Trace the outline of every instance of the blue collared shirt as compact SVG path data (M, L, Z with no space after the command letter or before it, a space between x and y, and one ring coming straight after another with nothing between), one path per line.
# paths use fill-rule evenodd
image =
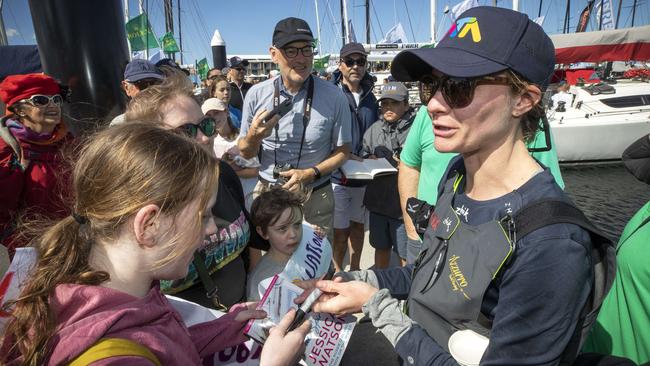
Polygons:
M305 131L305 137L299 164L298 160L303 129L303 113L307 92L307 80L293 98L292 110L279 120L278 127L278 137L277 142L275 130L261 142L260 175L265 180L274 181L272 174L275 163L275 154L277 154L277 163L291 163L295 168L304 169L312 167L328 158L335 148L351 143L351 115L347 101L341 90L334 85L319 78L311 77L314 83L314 90L310 120ZM239 138L246 137L255 114L259 109L273 110L274 82L278 80L281 102L290 95L281 81L281 75L253 86L247 94L244 101L242 121ZM330 179L329 175L324 175L320 180L313 182L314 187Z

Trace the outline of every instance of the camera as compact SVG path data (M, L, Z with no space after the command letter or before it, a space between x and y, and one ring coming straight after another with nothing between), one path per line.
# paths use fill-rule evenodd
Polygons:
M559 100L558 105L555 111L558 112L566 112L566 107L565 109L566 102L564 101L560 101Z
M285 162L286 163L280 163L275 165L273 169L273 177L276 181L275 180L275 185L283 186L288 180L288 178L280 175L281 172L284 172L295 168L289 163Z
M293 106L292 101L291 99L285 99L285 100L272 110L270 112L266 118L263 122L263 124L265 124L276 115L279 115L280 117L281 118L291 111Z

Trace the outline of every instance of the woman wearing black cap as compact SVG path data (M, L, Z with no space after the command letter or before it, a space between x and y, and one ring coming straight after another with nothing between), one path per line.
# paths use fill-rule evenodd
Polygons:
M362 311L393 345L405 364L452 365L456 363L490 365L552 365L574 361L581 342L583 325L589 325L584 315L598 306L602 296L590 297L593 287L600 284L592 275L592 247L604 240L580 226L594 229L584 220L571 224L559 219L552 223L544 220L564 215L579 216L579 212L555 182L549 171L529 155L524 141L534 135L544 114L539 102L554 67L554 47L545 32L523 14L497 7L475 7L462 14L436 48L401 52L393 61L392 74L400 81L421 81L421 95L433 122L435 148L439 151L460 153L451 162L438 190L437 206L429 221L422 250L414 266L339 274L335 281L321 281L316 284L324 293L313 310L338 314ZM522 209L535 202L542 202L545 210L535 207L524 215ZM472 352L458 352L458 344L466 345ZM399 305L398 299L407 299L404 312ZM609 279L611 267L604 266L605 276Z

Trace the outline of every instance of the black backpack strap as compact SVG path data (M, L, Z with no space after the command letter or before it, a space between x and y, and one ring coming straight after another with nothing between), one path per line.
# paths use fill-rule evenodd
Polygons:
M517 238L522 238L526 235L538 229L552 224L565 223L577 225L590 233L592 246L590 255L592 264L593 282L591 294L581 312L578 323L573 336L563 354L560 365L568 365L572 364L579 352L591 328L595 321L603 301L614 281L616 270L616 247L613 241L601 233L579 209L569 202L558 200L541 200L532 203L519 210L513 217Z
M522 208L514 215L513 219L516 224L516 236L520 238L542 227L559 223L568 223L577 225L593 234L595 234L607 240L610 240L596 228L586 217L583 212L572 204L561 200L551 200L546 199L534 202Z

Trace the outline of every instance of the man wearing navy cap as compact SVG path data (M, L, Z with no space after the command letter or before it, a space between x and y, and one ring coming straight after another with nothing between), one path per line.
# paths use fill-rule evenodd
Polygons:
M124 73L124 79L122 82L122 87L128 98L132 98L141 91L152 85L160 83L164 78L163 74L156 65L147 60L138 59L134 59L126 65ZM113 118L113 119L110 123L111 126L125 122L124 114L120 114Z
M146 60L136 59L127 64L124 74L124 79L122 82L122 86L128 97L131 98L147 87L158 83L162 81L164 77L158 68L152 63Z
M296 18L286 18L276 24L269 53L280 71L280 75L253 86L249 91L244 102L242 122L238 144L243 157L248 158L259 155L261 167L257 191L264 190L277 183L292 191L303 191L309 194L304 206L305 219L312 224L322 227L332 242L332 220L334 205L330 174L347 160L350 149L350 112L345 97L335 85L311 75L313 59L313 37L310 27L304 20ZM291 102L281 118L277 115L265 121L269 111L287 101Z
M332 74L332 80L343 92L346 97L351 114L351 158L359 159L363 136L366 131L378 118L378 107L377 100L373 93L374 81L367 71L367 53L361 43L352 42L346 44L341 48L338 70ZM365 190L365 181L361 184L346 179L340 171L336 171L332 177L335 200L334 227L333 259L336 270L342 270L342 263L347 249L349 248L350 270L359 270L361 254L363 248L366 211L362 204Z
M246 69L249 65L249 61L236 56L229 58L230 66L228 72L228 77L231 83L231 94L230 105L240 110L242 109L244 99L248 91L252 86L252 84L244 81L246 73Z

